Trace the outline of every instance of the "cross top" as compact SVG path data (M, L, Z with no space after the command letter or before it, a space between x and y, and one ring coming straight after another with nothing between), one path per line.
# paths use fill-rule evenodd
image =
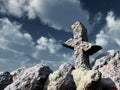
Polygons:
M73 38L71 38L64 43L63 45L74 50L75 62L75 67L78 68L82 66L86 67L86 68L90 69L89 59L89 55L91 55L97 52L97 51L101 49L101 46L95 45L92 44L88 42L87 31L87 30L84 26L83 24L78 21L74 23L71 27L71 28L73 31Z
M88 41L88 38L85 36L87 36L87 32L86 28L81 24L83 23L81 23L79 21L75 22L72 26L71 24L71 28L73 31L74 35L74 39L78 39L78 38L82 40L80 41ZM83 31L83 29L84 29L84 30ZM81 39L81 37L82 37L82 38Z

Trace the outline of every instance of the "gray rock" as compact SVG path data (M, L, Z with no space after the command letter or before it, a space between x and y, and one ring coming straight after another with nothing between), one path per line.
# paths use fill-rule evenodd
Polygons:
M51 69L47 66L43 64L37 64L36 66L29 68L24 67L16 70L17 71L11 72L14 74L13 78L14 82L5 88L5 90L43 90L44 85L50 73L52 73Z
M100 56L98 57L97 58L97 59L93 68L96 69L98 69L102 74L102 82L103 90L120 90L120 55L119 51L113 50L107 51L107 54L98 55Z
M74 66L68 63L66 63L62 64L59 68L59 70L62 75L66 75L71 73L71 71L75 69Z
M8 72L3 72L5 73L0 73L0 90L3 90L5 87L13 82L12 77L12 75Z
M97 69L103 66L109 62L116 54L117 53L119 52L115 50L110 50L108 51L103 53L97 56L94 62L94 64L92 68L93 69Z
M71 71L75 68L70 64L64 63L66 64L62 64L57 71L54 72L50 74L48 79L44 88L44 90L76 90L76 86L72 76L71 73Z

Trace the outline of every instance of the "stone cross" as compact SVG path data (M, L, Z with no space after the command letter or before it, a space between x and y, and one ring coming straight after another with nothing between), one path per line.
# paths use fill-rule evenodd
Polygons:
M97 45L94 45L88 42L87 32L86 28L81 24L83 23L81 23L78 21L74 23L71 27L72 31L73 29L73 35L74 33L73 38L71 38L64 43L63 45L69 48L74 49L75 63L75 68L78 68L82 66L86 68L90 69L89 56L90 55L94 54L96 52L101 49L101 47Z

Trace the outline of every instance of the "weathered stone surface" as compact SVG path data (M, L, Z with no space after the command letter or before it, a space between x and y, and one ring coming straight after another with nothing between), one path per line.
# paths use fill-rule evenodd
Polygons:
M96 52L101 49L101 47L97 45L93 45L90 43L88 43L87 31L85 27L78 21L74 23L71 27L73 31L73 36L74 34L73 38L70 39L63 44L65 46L69 48L74 49L74 55L75 59L74 64L75 62L75 67L76 69L72 71L72 75L77 88L77 90L99 90L101 89L100 85L101 87L101 73L98 71L94 70L90 70L89 57L89 55L91 55L95 53Z
M74 49L75 63L75 68L79 68L79 67L83 66L89 69L90 69L89 59L89 55L91 55L95 53L96 52L101 49L101 47L97 45L93 45L90 43L88 43L87 31L85 27L78 21L74 23L71 27L73 31L73 36L74 34L73 38L71 38L63 44L65 46L69 48Z
M102 75L103 81L102 79L103 83L102 81L103 87L104 88L106 89L104 90L120 90L120 55L119 51L111 50L109 51L105 54L99 55L96 60L95 65L94 64L93 69L98 69L102 74ZM112 89L109 89L110 88Z
M81 66L81 68L73 70L72 72L73 78L75 82L77 89L78 90L101 90L101 73L99 71L95 70L89 70L83 67L83 69Z
M74 66L68 63L65 63L61 65L58 70L59 70L59 71L62 75L66 75L71 73L73 69L74 70L75 69Z
M76 44L73 43L73 39L71 37L70 39L63 43L63 47L64 45L66 47L74 50L74 45Z
M5 88L5 90L43 90L45 82L47 79L49 74L52 72L50 68L47 66L43 64L37 64L36 66L29 68L24 67L19 69L12 73L14 73L13 80L14 78L14 82Z
M94 66L91 68L96 69L97 69L103 66L109 62L116 54L117 53L119 52L115 50L110 50L108 51L103 53L97 56L94 62Z
M12 77L12 75L8 72L3 72L5 73L0 73L0 90L3 90L5 87L13 82Z
M56 71L49 75L49 77L46 83L46 85L44 89L45 90L76 90L76 88L73 78L71 74L71 71L75 68L70 64L69 64L65 63L67 64L62 64L57 71Z

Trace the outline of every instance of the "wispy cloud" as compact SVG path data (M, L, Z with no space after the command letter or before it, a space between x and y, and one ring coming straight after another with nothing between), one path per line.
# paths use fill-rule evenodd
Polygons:
M108 12L108 13L106 17L106 24L105 25L96 36L96 44L103 46L103 50L106 51L104 50L114 49L118 49L119 51L120 45L120 18L115 16L114 12L112 11Z
M29 58L23 55L32 55L32 53L34 50L34 41L33 43L31 35L27 33L23 33L19 30L21 30L21 24L19 24L15 22L10 22L7 18L4 18L0 19L0 64L1 62L0 69L3 70L12 69L16 67L18 67L24 65L24 63L25 63L29 62Z
M21 18L19 17L23 17L27 16L30 19L39 18L43 23L47 24L52 27L53 27L58 30L63 29L66 31L69 31L69 26L74 22L78 20L80 20L88 29L92 29L91 28L88 21L89 13L85 10L83 9L81 4L79 0L1 0L0 3L0 12L4 14L12 15Z
M98 24L102 22L103 18L103 13L102 12L98 12L94 17L92 23L92 27L94 27Z

